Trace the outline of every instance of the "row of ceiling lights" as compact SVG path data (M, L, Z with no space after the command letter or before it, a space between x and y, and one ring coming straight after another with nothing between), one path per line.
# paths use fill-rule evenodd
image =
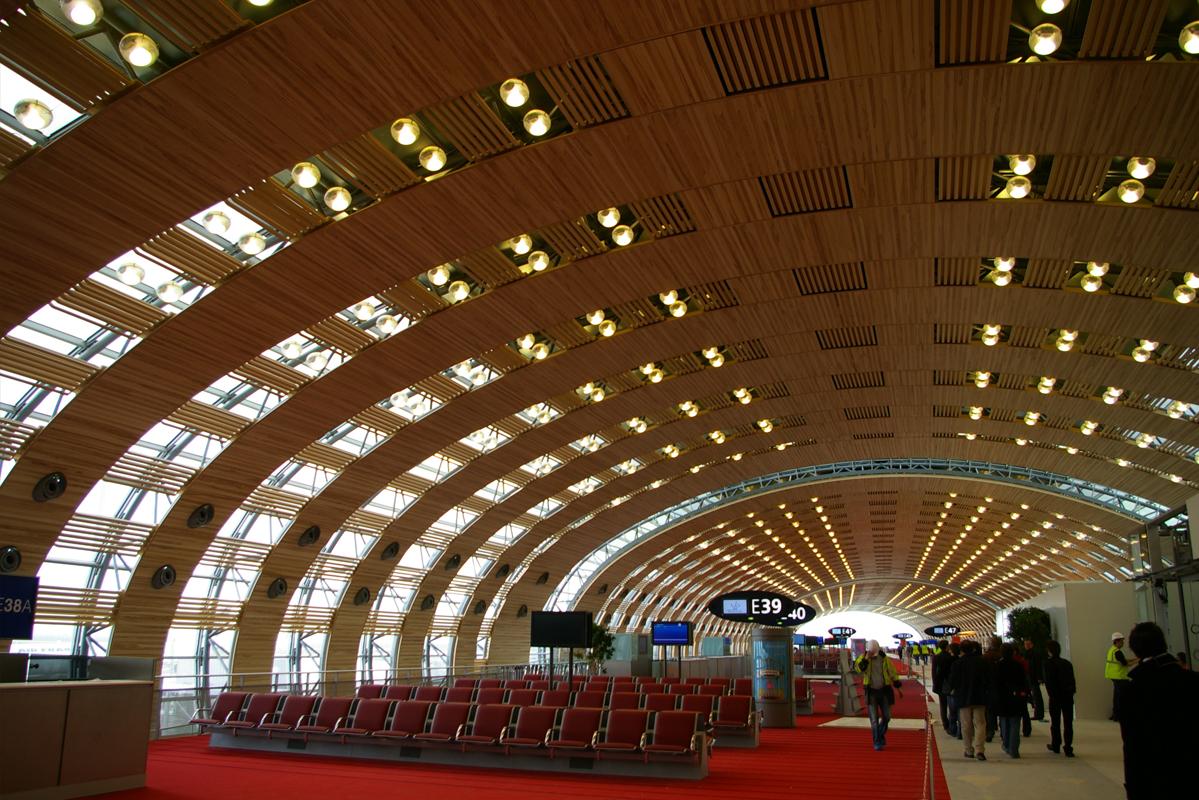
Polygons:
M1029 32L1028 42L1030 49L1039 56L1051 55L1059 49L1063 40L1062 29L1055 24L1046 22L1038 25ZM1192 55L1199 54L1199 19L1183 27L1178 38L1179 47L1185 52ZM1053 15L1059 13L1069 4L1070 0L1036 0L1037 6L1044 14Z

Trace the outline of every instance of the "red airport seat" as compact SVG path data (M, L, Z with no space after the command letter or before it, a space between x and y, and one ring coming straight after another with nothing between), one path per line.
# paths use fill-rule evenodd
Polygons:
M646 694L644 708L648 711L659 711L676 710L679 706L680 695L670 694Z
M531 689L514 689L509 692L508 702L513 705L524 706L536 705L538 696L541 692Z
M570 704L571 691L563 689L558 690L550 690L542 691L538 700L538 705L563 707Z
M601 759L603 754L626 753L641 753L645 746L648 734L650 715L648 711L638 710L615 710L609 712L606 726L595 739L594 746L597 752L597 759Z
M706 683L707 679L700 677L689 677L685 679L684 683L688 684L697 685L703 685Z
M524 675L523 678L528 681L539 681L546 680L546 675L542 673L536 672L529 672Z
M416 689L412 699L424 702L440 702L443 698L444 689L436 686L418 686Z
M232 729L237 736L237 731L257 728L260 724L273 718L283 700L284 695L280 693L261 693L251 695L244 711L228 718L222 727Z
M707 685L721 686L726 692L732 681L729 677L712 677L707 680Z
M533 750L546 747L558 716L560 709L552 707L529 705L519 709L514 734L504 739L505 754L510 754L512 747L524 750Z
M473 707L470 703L454 702L442 702L436 706L431 726L427 732L415 734L412 738L416 740L435 742L455 742L458 736L464 732Z
M579 691L574 696L572 706L579 707L605 708L607 695L602 691Z
M725 694L726 687L722 685L717 685L709 684L697 687L700 695L709 696L720 696Z
M498 687L481 687L477 690L475 702L480 705L488 705L505 704L507 699L508 690Z
M548 680L540 679L538 680L533 680L529 681L528 688L540 691L550 690L550 683Z
M559 681L554 686L554 690L581 691L584 687L585 681L579 678L576 678L568 684L566 681Z
M651 676L636 676L634 679L635 684L652 683L658 682L655 678Z
M478 689L487 689L500 688L504 682L499 679L480 679L478 682Z
M753 719L752 698L746 695L726 695L718 698L716 713L712 720L712 726L717 729L747 729L752 727Z
M468 688L473 689L477 687L477 679L471 678L456 678L452 688Z
M281 709L272 720L260 723L259 728L267 731L268 739L277 731L284 732L294 730L303 718L310 715L318 698L310 695L287 695Z
M651 756L658 755L673 757L698 755L703 739L702 734L698 729L698 715L685 711L658 713L655 717L650 743L644 746L647 761Z
M661 693L665 693L666 689L666 685L659 683L643 683L638 686L639 691L646 694Z
M470 703L474 702L475 689L472 687L456 687L445 689L444 698L444 702Z
M348 716L354 700L350 698L338 698L326 697L321 699L315 714L311 714L295 727L296 731L303 734L305 742L310 734L317 733L323 734L330 733L336 727Z
M693 684L682 684L676 683L674 684L669 684L667 688L668 692L672 694L678 694L684 695L696 693L697 685Z
M642 707L642 702L647 696L643 694L635 692L621 692L617 691L612 693L609 698L609 708L613 710L622 709L638 709Z
M753 696L753 684L752 679L746 678L738 678L734 680L732 689L730 693L736 695Z
M524 680L506 680L502 682L503 688L510 689L527 689L530 681Z
M682 682L679 677L671 677L663 677L657 682L667 685L677 684Z
M416 687L409 685L390 685L386 687L383 697L387 699L401 701L411 699Z
M372 736L394 739L411 739L415 734L424 732L432 703L424 701L407 700L397 702L391 722L386 729L375 731Z
M355 697L361 699L370 699L382 697L385 687L381 684L362 684L357 687Z
M245 692L221 692L211 709L201 707L196 710L189 723L204 727L222 725L229 719L237 717L249 695Z
M636 683L633 676L620 675L622 676L613 676L613 684L627 684Z
M555 736L551 736L547 743L552 758L560 750L575 752L590 750L598 734L603 711L599 709L585 708L567 708L563 710L561 723Z
M462 751L466 751L468 746L492 747L502 743L511 726L516 707L511 705L482 705L478 707L474 719L469 726L469 732L459 736L458 740L462 745Z
M343 744L348 736L366 736L371 735L378 731L385 729L390 711L395 701L381 698L366 698L358 701L352 717L343 724L336 727L332 733L341 736Z
M596 675L588 677L588 683L597 683L610 684L613 680L612 676L606 675Z
M710 695L699 694L695 695L686 695L682 697L681 710L699 714L698 726L703 729L707 729L717 700L716 696Z

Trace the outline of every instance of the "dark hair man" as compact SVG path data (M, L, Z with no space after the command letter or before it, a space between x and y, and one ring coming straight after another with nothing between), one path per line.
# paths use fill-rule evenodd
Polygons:
M949 690L953 693L958 710L965 750L964 757L985 761L986 719L986 710L992 699L993 669L991 663L982 657L980 644L969 640L962 645L962 656L952 666L949 678Z
M1068 660L1061 658L1061 645L1056 641L1051 640L1047 644L1048 658L1044 663L1043 672L1045 685L1049 700L1050 729L1051 741L1046 748L1055 753L1064 752L1066 757L1074 757L1073 744L1073 708L1076 685L1072 663Z
M1032 639L1025 639L1023 643L1023 656L1028 666L1028 674L1033 708L1032 721L1044 721L1045 709L1040 685L1044 682L1044 659L1042 653L1036 650Z
M1129 634L1129 645L1140 661L1130 674L1130 680L1123 699L1120 720L1124 751L1125 786L1128 800L1147 800L1176 794L1192 760L1199 751L1199 674L1184 669L1168 651L1165 637L1160 627L1150 622L1141 622Z
M938 695L942 728L950 735L957 737L957 720L952 705L952 697L947 687L949 674L955 659L949 649L947 640L941 640L938 644L939 652L933 657L932 670L933 692Z

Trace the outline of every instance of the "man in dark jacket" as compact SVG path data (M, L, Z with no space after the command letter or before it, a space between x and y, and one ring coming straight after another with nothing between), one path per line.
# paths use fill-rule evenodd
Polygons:
M951 669L949 679L949 690L953 694L958 707L966 757L985 761L986 719L986 710L991 701L993 678L991 664L981 656L981 647L977 642L969 641L962 644L962 657L956 660Z
M942 727L949 735L957 736L957 720L949 716L949 691L947 686L949 674L955 659L950 651L946 640L941 640L938 644L939 652L933 657L932 669L933 692L938 695Z
M1124 746L1125 786L1128 800L1150 800L1178 794L1180 777L1185 774L1199 749L1199 674L1184 669L1168 651L1164 633L1155 623L1143 622L1135 626L1129 636L1129 645L1139 660L1136 667L1129 673L1130 683L1125 690L1119 718Z
M1029 679L1033 709L1032 721L1044 721L1045 709L1041 689L1041 684L1044 680L1044 661L1043 654L1035 649L1032 640L1025 638L1023 656L1028 665L1029 673Z
M1055 753L1062 752L1068 757L1075 757L1072 745L1073 737L1073 706L1076 687L1073 667L1071 662L1060 657L1061 647L1059 643L1051 640L1047 644L1048 658L1044 663L1043 671L1044 681L1049 700L1049 708L1051 741L1046 748Z

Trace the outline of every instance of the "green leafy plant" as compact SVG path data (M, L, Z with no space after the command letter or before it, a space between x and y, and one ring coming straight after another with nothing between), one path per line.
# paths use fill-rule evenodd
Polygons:
M1026 639L1031 640L1038 651L1043 651L1046 644L1052 637L1050 616L1044 610L1034 607L1019 607L1010 611L1007 634L1009 638L1018 642L1022 642Z
M604 662L613 656L615 649L615 638L603 624L593 622L591 626L591 645L586 657L589 666L593 672L598 672Z

